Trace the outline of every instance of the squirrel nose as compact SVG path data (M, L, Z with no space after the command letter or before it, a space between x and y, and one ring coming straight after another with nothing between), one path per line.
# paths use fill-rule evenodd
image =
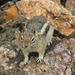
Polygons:
M26 49L28 46L25 46Z

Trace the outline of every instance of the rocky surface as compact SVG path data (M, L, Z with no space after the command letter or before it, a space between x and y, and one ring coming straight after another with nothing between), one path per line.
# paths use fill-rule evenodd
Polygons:
M59 4L62 2L59 0L51 0Z
M29 0L27 1L23 0L19 2L17 2L17 5L20 10L26 17L30 17L31 18L35 16L41 16L39 15L44 16L49 20L52 20L53 25L56 30L60 33L64 35L69 36L75 32L75 17L73 16L72 15L69 11L62 6L57 4L58 3L55 3L51 0Z
M30 59L29 64L25 65L24 64L23 62L24 58L22 51L20 51L19 47L15 46L17 45L12 44L12 40L16 39L14 37L14 33L17 28L19 28L21 31L21 29L23 25L21 24L17 25L19 24L14 25L13 20L12 22L10 21L14 26L8 26L4 28L5 29L0 30L0 39L1 37L0 42L0 65L3 67L4 67L4 69L2 68L0 72L2 74L8 75L12 74L13 75L13 74L15 75L18 74L19 73L23 75L23 73L27 74L28 75L50 75L48 74L53 75L63 75L74 74L75 70L75 65L74 67L75 63L75 39L72 38L68 39L65 38L61 39L58 37L54 37L51 46L47 47L46 52L44 56L44 59L42 63L37 63L36 61L38 54L33 53L29 55ZM19 72L17 73L17 68L21 70L19 71L23 71L21 72ZM8 25L8 21L7 24ZM14 74L14 73L15 71L15 74Z
M71 10L71 12L75 17L75 0L67 0L65 8L66 7L70 12Z
M75 31L75 18L70 12L60 5L59 5L55 2L60 0L53 0L49 2L48 1L50 0L33 0L29 0L32 2L24 1L26 0L21 0L21 1L17 3L17 5L21 11L21 13L22 11L25 16L18 19L15 19L12 16L11 20L13 18L13 20L9 21L7 21L4 25L6 26L0 29L0 75L75 75L75 40L74 38L70 38L68 39L64 36L64 39L59 33L63 34L64 35L69 36L71 34ZM28 20L26 18L27 16L28 19L33 17L34 16L38 16L40 15L45 16L47 19L52 21L53 25L58 32L60 32L57 34L61 36L59 37L60 36L54 35L57 37L53 37L53 40L51 46L48 46L45 53L43 62L39 63L36 62L36 61L38 54L39 53L33 53L29 54L30 60L29 64L25 65L24 64L23 62L24 58L22 51L19 48L19 47L11 43L15 39L14 34L14 33L17 28L21 31L24 25L26 25L22 23L27 23L24 21ZM15 12L16 14L16 10L12 12L11 10L9 11L11 15L11 11L13 15L14 16L17 17L13 13L13 12ZM8 17L5 18L8 20L9 20L9 14L8 12ZM47 10L43 9L46 8ZM62 37L62 39L60 38L61 37ZM12 9L14 9L13 7ZM38 9L38 13L37 11ZM1 16L0 18L1 20ZM35 11L37 12L34 12Z
M0 9L0 28L3 28L2 24L8 21L13 19L17 19L19 17L18 12L18 11L15 5L11 6L9 9L2 11ZM4 7L4 8L8 8L6 7L8 6ZM11 2L11 4L12 4L12 3Z
M17 29L19 29L21 32L26 22L27 21L29 21L24 17L26 16L22 16L17 19L15 19L5 22L7 23L2 24L3 27L4 28L0 29L0 46L6 44L11 44L11 42L14 38L15 40L14 33L16 30Z
M15 69L5 70L3 66L0 66L0 75L27 75L22 69L16 68Z
M11 71L12 75L13 75L13 73L15 70L16 72L14 75L16 75L17 72L17 69L14 69L19 67L21 71L23 71L28 75L70 75L74 73L75 71L75 65L74 67L75 63L75 39L67 39L69 40L65 39L62 39L62 40L58 38L54 38L53 41L52 45L49 47L47 47L43 62L42 63L38 63L38 65L35 60L36 60L37 57L34 56L33 58L31 55L30 59L30 63L28 65L24 66L23 64L23 60L24 58L22 52L18 53L20 52L13 50L15 49L8 49L12 46L8 45L6 45L0 46L0 65L4 67L5 71L4 69L4 72L8 70L8 72L9 74L7 75L11 75L10 74ZM13 68L13 72L12 71ZM6 74L4 74L6 75L8 74Z
M6 10L4 10L7 14L8 15L4 16L4 19L6 19L6 21L18 18L17 8L16 8L14 4L12 7Z

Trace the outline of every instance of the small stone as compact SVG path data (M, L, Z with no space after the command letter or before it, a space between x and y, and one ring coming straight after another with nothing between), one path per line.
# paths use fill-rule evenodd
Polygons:
M64 75L64 73L62 72L57 75Z
M56 48L54 50L55 53L58 53L64 51L64 48L59 45L61 44L56 45Z
M65 75L71 75L71 69L72 68L68 67L65 73Z
M57 59L55 62L55 66L58 70L59 69L59 65L60 63Z
M49 65L49 62L50 60L47 55L46 57L45 55L44 60L45 64Z
M75 51L73 54L73 58L75 58Z
M13 50L9 51L9 52L7 56L11 58L16 58L16 57L18 54Z
M27 68L23 68L23 72L24 71L28 72L30 70Z
M64 53L63 56L64 61L67 63L70 61L71 61L71 56L66 53Z
M56 57L57 60L61 61L62 60L60 56L58 54Z
M53 65L54 67L55 63L55 59L51 57L50 59L51 65Z
M19 48L16 49L19 53L20 49Z
M4 50L4 55L7 55L8 54L8 50L6 50L5 52Z
M6 58L6 62L9 62L9 58Z
M5 67L7 66L7 63L3 63L2 66Z
M1 46L0 49L0 51L4 51L5 50L3 46Z
M19 66L22 68L23 66L24 68L24 62L21 62Z
M43 72L46 71L44 72L48 71L49 67L45 65L41 65L40 67Z

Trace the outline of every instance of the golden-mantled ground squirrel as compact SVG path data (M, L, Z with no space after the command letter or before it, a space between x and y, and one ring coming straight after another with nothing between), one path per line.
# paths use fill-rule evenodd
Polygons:
M18 29L15 34L16 39L16 43L22 51L24 55L25 58L24 63L25 64L29 63L28 62L28 57L29 53L34 52L38 52L39 54L39 56L37 60L38 62L42 62L40 61L44 59L43 58L45 52L46 46L50 44L51 42L54 30L54 28L52 26L51 22L46 19L45 17L41 16L38 16L34 17L28 21L25 25L24 31L21 33Z

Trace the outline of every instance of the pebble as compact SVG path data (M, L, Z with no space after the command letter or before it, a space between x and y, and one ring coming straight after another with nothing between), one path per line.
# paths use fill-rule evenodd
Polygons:
M65 75L71 75L71 68L69 66L65 72Z
M9 51L9 52L7 56L11 58L16 58L16 57L18 54L13 50Z
M0 48L0 51L4 51L5 49L2 45Z
M64 73L62 72L57 75L64 75Z

